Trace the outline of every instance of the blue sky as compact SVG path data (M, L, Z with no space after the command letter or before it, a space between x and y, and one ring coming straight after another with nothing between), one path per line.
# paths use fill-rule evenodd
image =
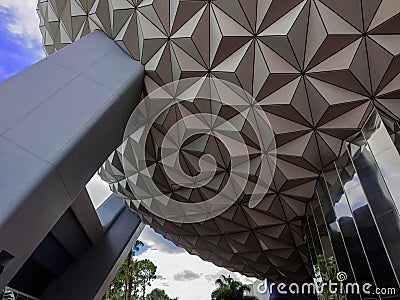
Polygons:
M181 300L208 300L212 291L215 287L214 281L222 275L231 275L236 279L246 283L253 282L238 273L233 273L202 260L198 256L190 255L184 250L177 247L172 243L153 231L150 227L146 226L139 238L145 244L137 254L137 259L149 259L157 265L157 279L152 283L151 288L163 288L171 297L177 297ZM41 37L39 29L39 20L35 10L37 0L0 0L0 82L21 71L43 58L45 54L41 47ZM110 194L108 186L95 175L86 187L96 207L100 205Z
M26 68L44 57L45 55L41 47L41 41L36 38L28 39L23 35L25 34L14 33L10 31L10 24L15 24L17 18L13 14L11 8L5 7L1 7L0 10L0 81L4 81L4 80Z

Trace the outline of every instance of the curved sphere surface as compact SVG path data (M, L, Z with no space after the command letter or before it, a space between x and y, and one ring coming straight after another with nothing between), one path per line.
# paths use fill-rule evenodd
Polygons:
M271 280L305 280L309 276L307 252L302 225L306 204L312 197L316 181L322 169L339 157L344 140L357 133L373 110L378 110L394 139L398 141L400 110L399 99L400 81L400 36L400 2L387 0L212 0L40 0L38 6L44 47L49 54L58 50L96 29L102 30L130 55L144 64L146 72L144 96L176 80L197 77L222 79L240 87L252 96L263 110L275 135L276 167L271 185L262 201L254 208L249 208L247 193L238 196L234 204L221 214L205 221L189 224L156 215L136 203L124 165L124 145L115 151L100 171L101 176L108 182L115 193L126 199L131 208L140 212L144 220L170 240L206 260L250 276L265 277ZM165 177L165 170L159 170L157 177L166 194L174 192L181 202L208 199L212 195L179 195L179 189ZM185 156L196 162L187 172L197 172L198 152L189 151ZM197 110L208 112L201 105L195 105L187 111ZM179 115L171 115L171 122L178 121ZM218 153L229 151L223 146ZM210 139L216 146L218 141Z

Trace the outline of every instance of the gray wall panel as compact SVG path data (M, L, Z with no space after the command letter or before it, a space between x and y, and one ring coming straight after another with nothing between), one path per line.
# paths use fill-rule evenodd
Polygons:
M4 82L0 83L0 134L2 134L8 129L14 125L27 114L44 102L77 76L77 74L57 65L51 64L48 60L44 59L36 64L11 78Z
M62 51L57 52L49 56L47 60L53 63L63 67L76 73L80 73L84 72L91 66L101 58L110 52L116 52L115 43L110 39L104 38L104 34L100 31L95 31L90 35L92 39L96 39L96 43L87 43L85 39L80 39L74 42L75 47L66 47L62 49ZM117 51L121 53L123 51Z
M115 274L118 269L127 256L128 252L143 229L143 225L139 217L125 208L105 235L96 246L92 248L83 256L81 260L70 266L63 276L51 283L43 293L42 298L50 300L54 299L61 300L67 300L74 299L78 300L97 299L101 299Z
M95 245L101 237L104 232L104 230L101 224L96 211L92 203L88 193L85 188L75 200L73 204L71 205L71 209L74 213L83 229L86 233L90 241Z
M97 112L101 111L106 103L115 97L115 92L82 76L78 76L38 107L26 115L15 125L3 134L3 136L45 160L49 162L53 161L56 155L63 151L67 144L90 123L97 123L96 117L90 122Z
M62 215L84 189L86 184L107 157L121 142L126 123L141 94L144 69L140 63L133 60L101 32L97 31L38 63L0 85L0 160L0 188L2 195L0 202L0 251L6 251L16 257L9 262L0 276L0 289L7 284L44 238ZM98 233L93 235L94 240L99 238Z

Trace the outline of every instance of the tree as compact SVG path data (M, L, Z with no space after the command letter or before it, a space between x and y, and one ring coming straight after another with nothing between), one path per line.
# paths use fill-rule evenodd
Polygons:
M134 260L132 266L133 264L133 289L135 297L140 296L135 299L145 300L146 290L147 286L150 286L152 280L156 279L156 271L157 267L148 259L142 260Z
M133 272L134 268L131 267L132 265L131 261L136 252L138 252L141 246L145 246L144 245L141 241L137 240L131 250L131 252L127 259L126 266L126 270L125 283L127 287L126 290L126 299L129 300L131 299L133 284L133 276L134 276Z
M0 293L0 299L3 300L14 300L15 298L14 293L10 291L4 290L4 291Z
M137 241L131 250L123 264L111 283L109 288L103 298L105 300L145 300L146 289L156 277L155 275L157 267L148 259L142 260L138 260L134 258L135 254L144 243Z
M178 298L170 298L166 293L164 290L156 288L157 289L153 289L150 294L147 295L145 299L148 300L178 300Z
M213 291L211 296L212 300L258 300L258 298L254 296L244 296L245 291L250 291L250 288L238 281L236 281L230 276L223 275L218 279L214 282L219 287Z
M338 272L338 268L336 260L333 256L326 259L322 253L317 256L317 265L314 265L314 271L317 278L317 283L322 290L322 294L319 296L323 300L341 300L346 299L345 295L337 294L333 294L329 289L329 282L336 283L338 286L339 282L337 276Z

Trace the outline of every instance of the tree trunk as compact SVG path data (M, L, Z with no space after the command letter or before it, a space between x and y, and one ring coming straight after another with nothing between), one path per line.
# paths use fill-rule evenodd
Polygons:
M109 300L110 291L111 287L111 284L110 286L107 290L106 295L106 300Z
M145 300L146 288L146 283L144 283L143 288L143 292L142 299Z
M133 252L131 249L129 252L128 258L127 269L128 269L127 274L127 300L131 300L132 290L132 283L133 281L131 269L131 263Z

